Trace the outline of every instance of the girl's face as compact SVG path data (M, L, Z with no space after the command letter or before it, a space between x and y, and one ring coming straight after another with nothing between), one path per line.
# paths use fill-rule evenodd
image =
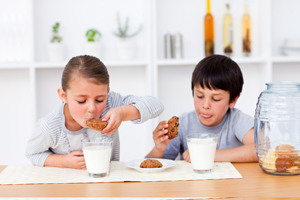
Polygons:
M231 103L229 103L230 97L230 95L228 91L222 90L211 90L207 88L203 88L199 85L197 85L194 89L194 102L195 110L201 123L206 126L215 126L221 123L224 118L228 108L234 108L236 102L238 98L238 97Z
M65 92L60 88L58 91L60 97L66 104L65 108L66 126L69 130L74 129L82 128L83 127L87 127L86 120L99 118L105 107L109 90L108 85L106 84L96 84L87 79L83 78L77 78L71 82L69 89Z

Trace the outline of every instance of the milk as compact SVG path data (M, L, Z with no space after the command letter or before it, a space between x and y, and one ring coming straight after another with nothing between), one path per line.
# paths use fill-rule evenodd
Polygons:
M87 170L88 173L95 174L100 174L109 172L110 160L111 156L111 152L112 148L107 146L89 146L83 148L83 152L86 164Z
M193 138L189 140L188 145L189 153L192 165L193 170L209 170L213 168L216 149L217 144L212 138L202 139L197 138Z

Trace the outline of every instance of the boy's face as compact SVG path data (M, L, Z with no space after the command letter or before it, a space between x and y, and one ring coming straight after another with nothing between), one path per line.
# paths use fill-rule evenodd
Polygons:
M203 88L199 85L198 85L194 87L194 102L195 110L201 123L206 126L215 126L221 123L228 109L229 108L233 108L238 98L231 103L229 103L230 97L230 95L228 91L222 90L211 90L207 88Z
M107 101L107 97L109 89L107 84L96 84L84 78L77 78L71 82L70 87L66 92L62 91L62 96L58 90L59 95L63 101L67 103L65 110L66 122L66 126L70 126L79 129L77 128L87 127L86 120L99 118L105 107Z

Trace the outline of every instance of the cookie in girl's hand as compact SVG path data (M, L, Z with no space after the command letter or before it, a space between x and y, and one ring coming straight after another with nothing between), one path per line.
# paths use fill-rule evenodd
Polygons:
M88 127L94 130L102 131L108 124L108 123L103 121L100 119L90 119L92 120L87 120L86 123Z

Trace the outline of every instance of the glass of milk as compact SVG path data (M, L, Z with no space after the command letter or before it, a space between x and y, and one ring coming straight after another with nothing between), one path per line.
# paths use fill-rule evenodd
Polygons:
M193 133L195 134L190 134L186 136L190 158L191 159L192 167L194 172L202 174L205 173L210 173L212 170L214 165L214 161L215 155L218 136L218 135L211 133Z
M100 137L102 138L96 137L98 138L86 138L82 140L82 144L83 152L85 160L87 171L90 177L96 178L101 177L109 176L111 156L113 139L108 137Z

